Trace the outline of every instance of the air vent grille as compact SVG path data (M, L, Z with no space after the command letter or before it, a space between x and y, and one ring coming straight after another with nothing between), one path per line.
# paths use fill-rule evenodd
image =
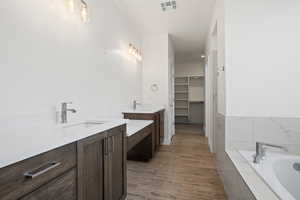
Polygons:
M165 0L161 2L161 7L163 11L174 10L176 10L177 6L177 4L175 0Z

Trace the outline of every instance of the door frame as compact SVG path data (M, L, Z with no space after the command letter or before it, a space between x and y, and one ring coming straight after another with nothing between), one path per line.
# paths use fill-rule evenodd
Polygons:
M209 147L212 152L216 153L216 144L217 124L218 102L218 50L217 37L218 33L217 26L217 21L209 38L210 40L210 47L207 52L207 63L205 69L205 99L206 104L205 111L205 134L208 139Z

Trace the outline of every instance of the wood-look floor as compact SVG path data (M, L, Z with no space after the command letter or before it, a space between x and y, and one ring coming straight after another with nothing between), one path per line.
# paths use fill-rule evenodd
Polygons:
M216 170L215 160L214 155L209 152L207 141L204 137L199 134L193 134L178 132L174 138L171 146L162 146L154 159L147 163L128 161L128 200L225 200L227 199L221 182Z
M192 133L204 135L203 129L203 125L199 124L190 124L178 123L176 124L175 125L175 129L177 132L186 133Z

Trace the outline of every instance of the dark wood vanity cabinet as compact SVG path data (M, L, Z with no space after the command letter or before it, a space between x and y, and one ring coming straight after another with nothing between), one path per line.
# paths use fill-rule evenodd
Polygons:
M125 200L127 193L126 160L127 147L126 134L126 124L94 135L36 156L0 169L0 199L3 200L96 200Z
M114 129L110 131L108 131L108 141L110 144L110 149L109 147L110 152L108 161L109 169L109 173L108 173L110 176L108 180L109 182L110 193L108 200L122 200L126 198L127 192L127 167L126 169L127 163L127 149L126 130L126 126Z
M66 196L60 194L59 200L67 196L71 199L76 199L76 187L74 193L74 185L76 181L76 174L70 172L76 168L76 144L72 143L36 156L19 162L9 166L0 169L0 199L3 200L30 199L44 199L48 200L53 199L51 195L64 191Z
M160 146L163 141L164 137L164 114L165 110L163 109L153 113L123 113L124 119L141 120L153 120L154 122L155 133L154 137L155 143L155 151L158 151Z
M78 141L78 200L121 200L125 199L127 193L126 184L127 186L126 167L126 126L121 126L91 137Z
M77 199L76 178L76 171L77 170L73 169L44 185L35 191L19 199L22 200L71 200L75 200Z
M82 140L78 142L78 177L78 200L102 200L106 199L108 195L107 188L107 184L105 184L107 181L108 169L107 162L108 158L107 154L108 154L107 144L106 139L107 141L107 133L101 133L103 134L98 134Z

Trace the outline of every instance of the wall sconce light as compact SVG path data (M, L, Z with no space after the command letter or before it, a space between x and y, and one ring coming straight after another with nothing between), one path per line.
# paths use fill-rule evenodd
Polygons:
M139 52L138 48L136 48L133 44L129 44L129 54L135 57L135 59L139 60L137 61L142 61L142 55L140 51Z
M81 0L80 11L81 16L81 20L85 23L89 22L88 6L86 2L83 0Z

